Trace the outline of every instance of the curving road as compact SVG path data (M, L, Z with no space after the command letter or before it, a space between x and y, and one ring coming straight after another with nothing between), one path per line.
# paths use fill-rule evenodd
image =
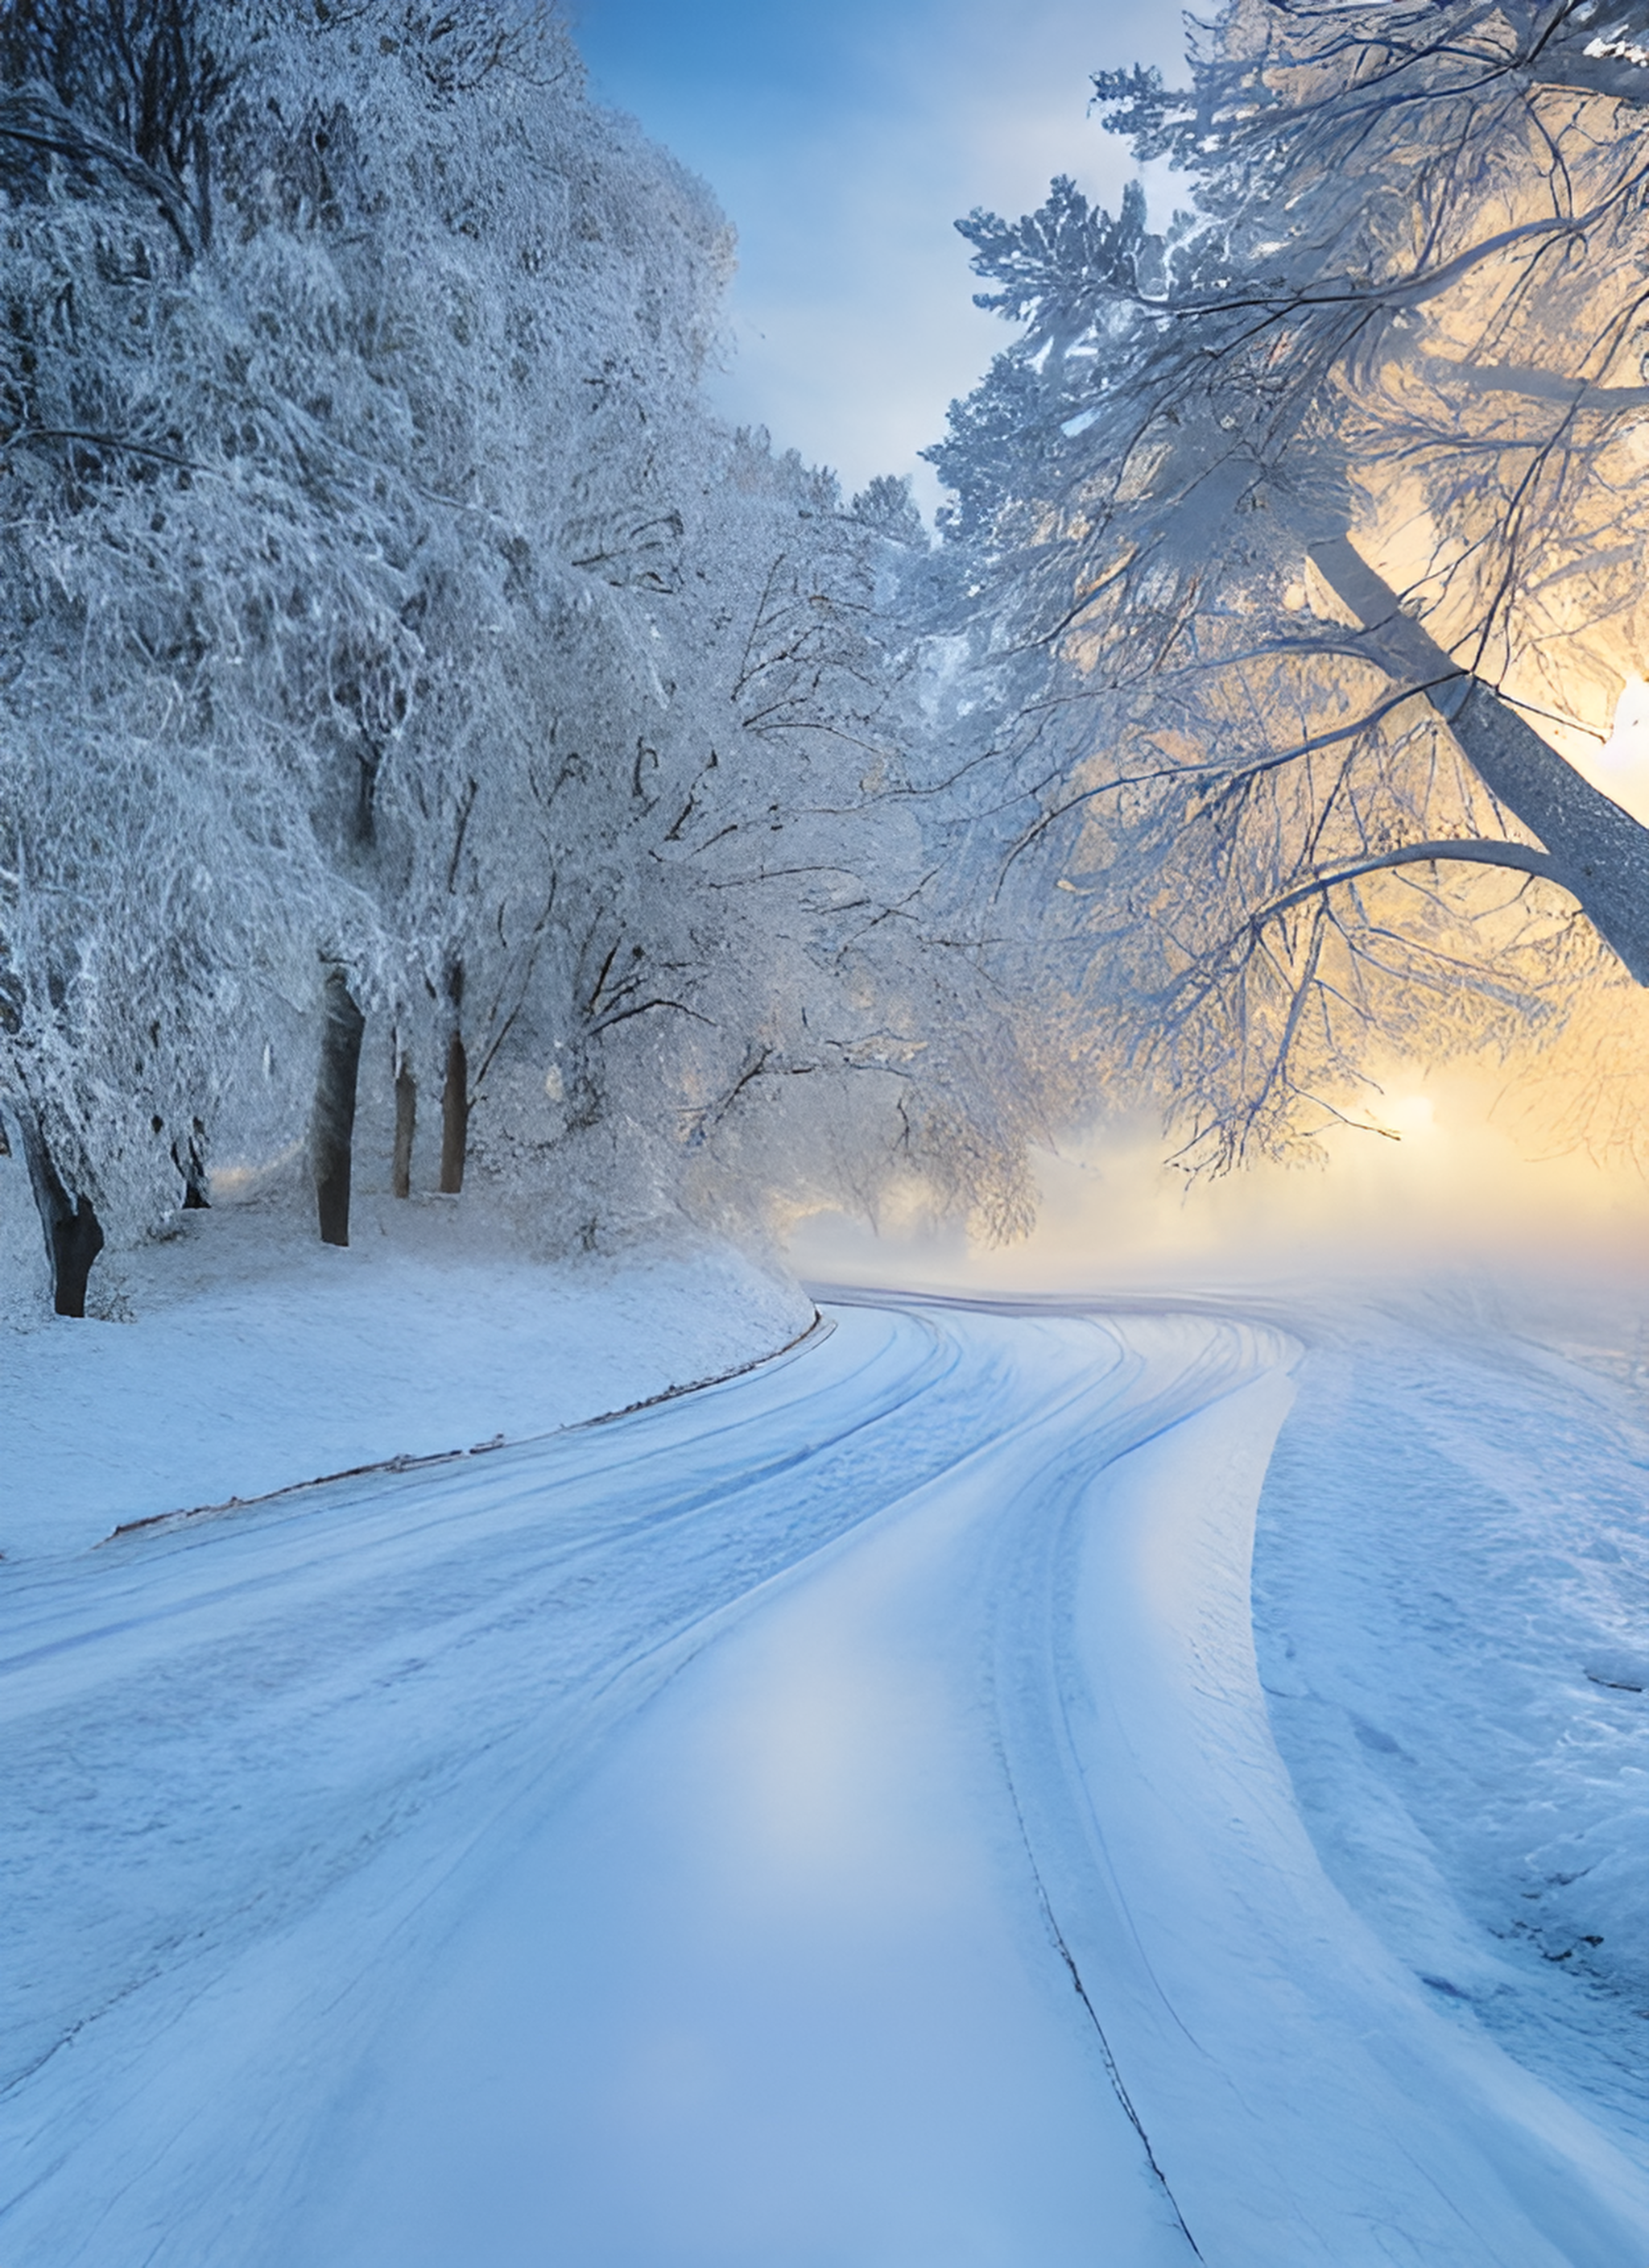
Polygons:
M375 1476L7 1574L4 1711L6 2017L0 2247L28 2268L1067 2268L1065 2264L1631 2268L1649 2261L1649 2183L1586 2121L1480 2035L1442 2015L1322 1874L1277 1755L1255 1672L1247 1591L1255 1501L1290 1394L1286 1339L1223 1317L897 1305L836 1307L830 1333L746 1379L603 1425L418 1473Z

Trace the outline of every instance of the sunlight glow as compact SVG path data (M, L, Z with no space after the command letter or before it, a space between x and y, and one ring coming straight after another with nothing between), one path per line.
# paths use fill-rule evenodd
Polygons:
M1611 735L1587 769L1596 785L1639 821L1649 826L1649 682L1636 675L1628 679L1616 703Z
M1405 1139L1435 1131L1435 1107L1430 1094L1417 1092L1394 1100L1385 1112L1394 1130Z
M1371 1116L1402 1138L1391 1142L1347 1126L1325 1135L1329 1168L1264 1163L1220 1180L1192 1183L1163 1162L1163 1136L1147 1115L1115 1122L1036 1160L1042 1203L1036 1227L1022 1244L992 1248L937 1224L915 1204L897 1220L884 1213L878 1232L837 1213L797 1222L789 1241L792 1264L813 1280L1016 1292L1271 1281L1302 1272L1363 1280L1515 1260L1531 1269L1578 1261L1638 1284L1649 1260L1649 1182L1627 1156L1597 1160L1582 1149L1537 1149L1519 1121L1517 1084L1492 1063L1434 1066L1423 1090L1395 1066Z

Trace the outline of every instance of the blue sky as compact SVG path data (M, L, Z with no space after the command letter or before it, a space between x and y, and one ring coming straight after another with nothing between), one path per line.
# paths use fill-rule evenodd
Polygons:
M1174 66L1183 46L1177 8L1120 0L570 0L596 99L626 110L710 182L740 234L740 271L730 307L729 356L713 391L729 416L769 426L776 442L837 468L850 490L878 472L914 473L930 509L939 492L916 453L941 431L947 401L969 387L1009 332L969 303L975 283L953 220L976 204L1016 215L1041 202L1050 175L1064 171L1113 206L1129 167L1125 150L1085 115L1091 70L1142 61Z

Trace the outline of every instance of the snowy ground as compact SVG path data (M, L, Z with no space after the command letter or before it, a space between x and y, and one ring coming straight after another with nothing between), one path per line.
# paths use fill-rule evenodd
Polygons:
M1642 1319L1526 1288L1519 1298L1459 1284L1319 1321L1261 1501L1253 1594L1260 1661L1274 1731L1327 1871L1460 2022L1486 2030L1579 2102L1643 2162L1649 2163L1649 1367Z
M13 1857L2 2239L26 2268L1060 2268L1078 2263L1643 2268L1649 2227L1637 2008L1649 2006L1643 1958L1646 1416L1638 1343L1557 1310L1443 1293L998 1309L875 1295L777 1365L620 1421L420 1471L378 1475L7 1567L4 1845Z
M280 1208L229 1207L180 1218L179 1241L125 1262L113 1320L38 1319L30 1329L0 1329L1 1551L8 1559L93 1544L119 1525L275 1491L395 1457L424 1457L546 1433L720 1375L773 1352L809 1328L814 1310L794 1285L755 1269L730 1248L548 1266L518 1249L504 1220L476 1222L475 1201L357 1199L352 1246L328 1248Z

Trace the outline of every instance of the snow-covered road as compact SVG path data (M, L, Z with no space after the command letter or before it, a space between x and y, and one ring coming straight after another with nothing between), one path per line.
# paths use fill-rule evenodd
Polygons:
M7 2058L0 2245L30 2268L1064 2268L1064 2264L1639 2268L1649 2262L1649 2182L1598 2129L1429 1992L1323 1874L1275 1746L1255 1671L1248 1583L1255 1506L1297 1351L1280 1333L1219 1316L889 1305L839 1307L833 1331L759 1373L626 1419L422 1473L379 1476L6 1573Z

